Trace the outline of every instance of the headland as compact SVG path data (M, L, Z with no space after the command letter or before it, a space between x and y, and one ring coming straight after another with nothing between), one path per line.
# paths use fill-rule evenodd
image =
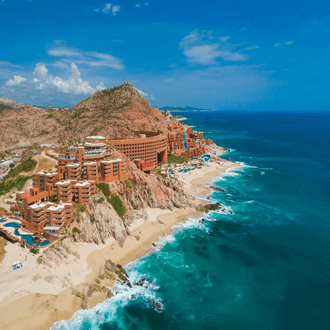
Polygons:
M23 226L19 240L24 245L7 243L5 258L0 264L0 318L5 329L49 329L54 322L69 318L79 309L93 307L112 295L108 289L118 277L124 276L121 267L152 251L154 243L159 237L170 234L173 225L193 217L200 218L203 214L206 196L211 192L209 181L239 164L219 158L226 150L217 146L211 140L204 140L203 135L182 124L161 118L169 131L140 130L137 136L110 139L105 143L101 140L102 135L91 135L84 145L77 144L70 148L43 151L29 157L40 165L40 159L47 159L48 171L39 168L32 173L33 179L17 195L14 209L7 213L7 218L16 219ZM38 246L38 254L31 253L35 246L26 248L27 242L23 242L24 235L36 233L41 234L41 241L50 240L49 247ZM115 194L125 208L125 216L118 211L118 204L110 202ZM22 261L23 268L12 270L13 261ZM45 214L48 225L42 224L43 219L40 214ZM34 204L38 210L39 214L34 214ZM49 181L42 181L48 173ZM10 200L11 190L5 197ZM158 128L160 119L154 121ZM60 189L67 183L67 190ZM60 228L58 234L53 227ZM48 188L41 190L42 184ZM15 239L15 230L11 234ZM42 199L42 203L34 203Z

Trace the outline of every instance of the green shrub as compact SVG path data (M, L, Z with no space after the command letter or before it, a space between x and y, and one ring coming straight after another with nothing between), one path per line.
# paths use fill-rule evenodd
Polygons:
M102 197L98 199L97 202L99 204L103 203L104 202L104 198Z
M125 183L128 188L131 188L131 182L127 179L120 181L124 183Z
M74 204L74 206L75 212L80 213L81 213L85 212L87 208L86 209L86 204L82 204L76 203L78 204Z
M23 176L21 175L15 178L8 178L7 180L0 182L0 195L3 195L9 192L13 189L15 188L18 190L22 190L27 181L27 180L32 179L32 176Z
M15 177L22 172L29 172L33 170L36 166L37 165L37 161L33 160L32 157L29 157L22 162L15 168L11 170L8 174L8 177Z
M190 160L188 158L181 156L172 155L168 156L168 164L179 164L186 163Z
M75 234L79 234L80 232L80 230L79 229L75 227L75 228L72 229L72 233Z
M111 196L110 195L109 185L106 183L98 183L97 186L100 191L102 191L103 194L107 197Z
M38 252L34 249L30 249L30 252L33 254L37 254Z
M121 218L125 213L126 211L126 209L122 201L119 196L115 194L111 194L110 198L108 198L108 202L112 205L114 209Z

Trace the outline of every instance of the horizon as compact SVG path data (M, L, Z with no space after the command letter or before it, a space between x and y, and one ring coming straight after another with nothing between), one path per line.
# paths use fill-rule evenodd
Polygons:
M108 3L103 1L91 2L53 2L46 0L15 1L1 0L0 5L3 14L0 39L3 51L0 57L0 96L20 102L42 106L53 105L58 107L71 106L89 97L98 90L115 86L130 81L153 106L192 107L222 110L284 111L326 111L330 109L330 101L327 96L329 69L327 56L330 46L325 43L330 33L329 8L325 2L307 0L302 4L298 0L267 3L256 1L221 3L208 0L201 5L198 1L169 1L165 4L157 1L131 2L125 0Z

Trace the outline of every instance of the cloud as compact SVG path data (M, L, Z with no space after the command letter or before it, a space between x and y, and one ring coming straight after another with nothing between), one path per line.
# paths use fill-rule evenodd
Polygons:
M141 96L152 101L154 101L156 99L152 94L150 95L147 93L143 92L143 91L138 89L134 87L140 94Z
M223 36L225 37L220 37L220 41L223 42L230 40L230 36Z
M245 47L243 50L253 50L261 48L260 47L256 45L252 45L252 46Z
M5 85L1 88L4 92L6 88L10 88L10 92L18 93L23 92L29 93L34 93L37 91L40 93L49 95L59 93L78 95L90 95L97 91L105 88L103 82L100 82L95 88L91 86L89 82L82 79L80 71L75 63L70 64L71 71L70 75L66 80L58 76L53 77L49 72L48 68L43 63L36 63L33 73L33 78L29 79L16 75L12 78L6 81Z
M104 8L100 9L99 8L95 9L94 10L94 11L99 13L101 12L105 14L111 13L113 16L117 15L117 14L120 10L120 6L118 5L114 5L110 3L105 3L105 4Z
M64 57L62 56L70 57L74 57L81 56L81 53L78 51L72 48L64 47L58 47L56 48L55 48L48 50L48 54L52 56L59 57Z
M274 45L275 47L279 47L284 45L289 46L287 45L291 45L295 42L293 41L288 41L284 43L275 43Z
M25 79L27 78L24 78L19 75L14 75L14 77L13 78L6 81L5 86L10 86L10 87L19 85L21 83L27 80Z
M121 59L109 54L96 52L97 51L85 51L67 47L56 47L48 50L48 54L55 57L62 57L62 60L51 64L56 67L62 68L66 67L72 62L89 66L94 67L109 67L118 70L125 69Z
M230 61L234 62L245 61L249 59L245 54L235 51L236 45L225 42L231 38L227 37L222 37L218 38L213 36L213 31L204 30L200 32L200 31L196 29L183 38L178 46L183 50L183 54L186 56L189 63L192 63L204 65L214 65L219 64L216 60L220 58L224 61Z
M57 68L67 68L68 66L68 64L61 61L57 61L51 64L50 65Z
M144 2L142 3L138 3L134 6L138 8L139 8L143 6L147 6L150 4L148 2Z
M0 68L22 68L22 66L20 65L14 64L8 61L0 61Z

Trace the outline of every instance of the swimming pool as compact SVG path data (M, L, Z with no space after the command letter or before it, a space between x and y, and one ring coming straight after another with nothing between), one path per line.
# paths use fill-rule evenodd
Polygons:
M42 242L38 245L41 247L43 247L49 245L50 241L48 240L46 240Z
M5 227L20 228L21 226L21 225L15 222L11 222L7 223L4 225Z
M17 230L16 228L15 233L16 236L20 236L22 240L25 240L28 245L33 246L33 236L31 235L20 235L18 231L18 228Z

